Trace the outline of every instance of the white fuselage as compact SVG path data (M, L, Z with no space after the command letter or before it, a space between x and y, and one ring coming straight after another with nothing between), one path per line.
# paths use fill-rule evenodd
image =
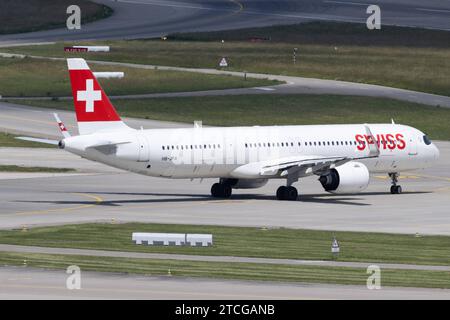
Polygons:
M172 178L205 178L209 177L254 179L261 178L261 166L277 159L287 160L301 156L345 156L351 158L366 157L370 151L367 143L365 125L309 125L303 126L220 127L138 130L134 129L110 132L101 132L64 139L66 149L85 158L103 163L115 167L145 175ZM428 166L438 158L440 151L431 143L426 143L422 132L409 126L390 124L369 124L370 129L377 142L380 152L379 157L361 160L371 172L384 173L420 169ZM111 141L115 143L97 148L85 148L97 141ZM275 174L263 178L276 178L280 176ZM302 176L306 176L309 172L305 172Z

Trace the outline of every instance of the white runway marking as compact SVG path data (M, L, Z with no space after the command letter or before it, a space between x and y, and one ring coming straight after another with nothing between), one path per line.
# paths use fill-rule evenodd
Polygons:
M416 8L416 10L428 12L437 12L446 13L450 13L450 10L440 9L436 9L420 8Z
M339 4L350 5L364 6L368 6L371 4L365 3L353 2L337 1L328 0L326 1L322 1L325 3Z
M277 89L266 87L268 88L262 87L256 87L251 89L266 91L274 91Z

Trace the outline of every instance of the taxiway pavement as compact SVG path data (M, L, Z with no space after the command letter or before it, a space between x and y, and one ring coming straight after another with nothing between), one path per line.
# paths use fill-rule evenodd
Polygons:
M18 43L43 42L62 40L69 41L78 40L115 39L129 39L158 37L177 32L196 31L210 31L297 23L316 20L327 21L341 21L365 23L369 15L366 12L369 3L362 1L348 0L335 1L331 0L261 0L257 1L247 0L232 0L214 1L192 0L166 1L154 0L95 0L96 2L105 4L114 9L114 13L111 17L91 23L83 24L80 30L57 29L20 34L0 35L0 44L7 45ZM414 26L446 30L450 30L450 5L449 1L429 0L425 2L420 0L377 0L370 3L380 5L383 25Z
M103 173L81 175L76 174L59 177L47 177L3 179L0 186L0 226L5 229L32 226L115 220L119 222L138 221L145 222L270 227L283 227L312 229L431 234L450 235L450 216L447 211L450 206L450 142L437 142L442 155L437 166L418 172L404 173L400 182L405 192L400 195L389 194L390 183L386 176L374 175L368 189L364 193L353 195L334 195L325 193L315 177L302 179L297 185L301 199L295 202L275 200L275 191L282 181L272 180L263 188L251 190L235 190L231 199L219 200L210 198L209 189L216 180L172 180L142 176L130 173L112 172L106 166ZM54 156L65 151L55 149L50 152L46 149L39 155L40 149L35 149L35 157L40 164L53 160ZM69 154L70 166L76 168L78 163L88 161ZM8 162L7 153L3 153L5 158L0 159L0 164ZM32 158L26 164L33 164Z
M370 290L363 286L352 286L323 284L304 284L205 279L198 278L158 277L81 271L81 290L68 290L66 286L67 275L65 270L45 270L21 267L0 267L0 299L159 299L190 300L205 299L209 300L222 299L251 299L266 300L285 299L289 300L298 299L426 299L450 299L450 290L417 288L383 287L379 290Z

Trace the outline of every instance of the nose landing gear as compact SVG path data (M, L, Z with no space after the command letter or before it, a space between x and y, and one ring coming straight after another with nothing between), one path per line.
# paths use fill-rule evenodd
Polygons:
M397 185L398 181L399 174L397 173L389 173L389 176L391 180L392 185L390 189L391 194L401 194L402 192L402 187L399 185Z

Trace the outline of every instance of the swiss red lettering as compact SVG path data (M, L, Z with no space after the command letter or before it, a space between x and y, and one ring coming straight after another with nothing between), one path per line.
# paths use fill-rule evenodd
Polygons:
M372 137L367 135L363 135L359 134L355 135L355 138L358 143L357 149L361 151L365 149L367 144L372 144L377 143L378 147L385 149L389 148L391 150L397 148L402 151L406 146L406 142L403 134L397 133L399 134L377 134L375 142Z
M355 137L355 138L358 143L357 149L361 151L365 149L365 143L363 135L357 134Z
M396 134L396 138L399 143L397 144L397 148L401 150L405 149L406 145L406 143L404 139L404 136L401 134Z

